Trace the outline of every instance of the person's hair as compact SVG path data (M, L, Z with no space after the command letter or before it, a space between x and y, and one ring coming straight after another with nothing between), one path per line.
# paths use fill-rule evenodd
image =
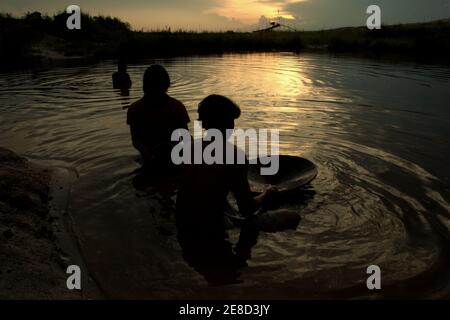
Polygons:
M170 78L168 73L164 67L160 65L155 64L146 69L145 74L144 72L143 87L144 93L166 93L170 85Z
M224 129L229 129L233 128L234 120L240 117L241 111L238 105L228 98L224 96L215 94L207 97L201 101L198 108L199 120L202 121L202 126L207 129L211 128Z

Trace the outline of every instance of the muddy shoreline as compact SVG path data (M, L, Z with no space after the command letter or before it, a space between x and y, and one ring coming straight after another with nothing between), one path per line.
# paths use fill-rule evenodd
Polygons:
M66 210L68 198L70 191L70 175L64 169L51 167L44 163L32 162L7 149L0 148L0 258L2 262L0 266L0 299L79 299L102 298L101 294L89 276L78 248L77 241ZM67 266L74 265L80 265L82 272L82 290L68 290L66 284L67 277L66 272Z

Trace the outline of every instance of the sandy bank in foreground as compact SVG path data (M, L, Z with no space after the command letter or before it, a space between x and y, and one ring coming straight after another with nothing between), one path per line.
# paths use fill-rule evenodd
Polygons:
M49 187L51 175L50 170L33 164L9 150L0 148L0 286L0 299L79 299L84 297L81 292L67 290L66 283L65 265L62 259L62 250L57 243L53 222L55 218L49 214Z

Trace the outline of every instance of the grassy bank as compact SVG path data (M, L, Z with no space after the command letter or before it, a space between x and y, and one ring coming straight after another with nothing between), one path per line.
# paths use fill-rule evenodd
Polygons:
M3 68L17 64L34 64L40 61L76 58L111 59L122 57L132 59L201 54L215 54L235 52L302 51L310 50L330 52L363 53L378 55L398 54L410 57L415 56L430 59L437 58L448 61L450 56L450 20L416 24L385 26L380 30L369 30L365 27L315 31L293 32L198 32L165 30L152 32L132 31L129 25L116 18L82 16L82 30L67 30L66 25L67 14L63 13L51 17L35 12L19 18L4 14L0 15L0 59Z

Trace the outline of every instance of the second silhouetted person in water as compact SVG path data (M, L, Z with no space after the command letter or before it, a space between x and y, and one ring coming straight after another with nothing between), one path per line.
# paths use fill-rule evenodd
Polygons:
M141 154L145 169L159 173L164 173L164 171L173 168L171 157L171 151L174 144L171 140L171 135L174 130L183 128L186 129L190 119L184 105L179 101L169 96L167 92L171 84L169 75L165 68L160 65L151 65L145 72L143 82L144 97L132 104L128 110L127 119L127 123L130 127L133 145Z

